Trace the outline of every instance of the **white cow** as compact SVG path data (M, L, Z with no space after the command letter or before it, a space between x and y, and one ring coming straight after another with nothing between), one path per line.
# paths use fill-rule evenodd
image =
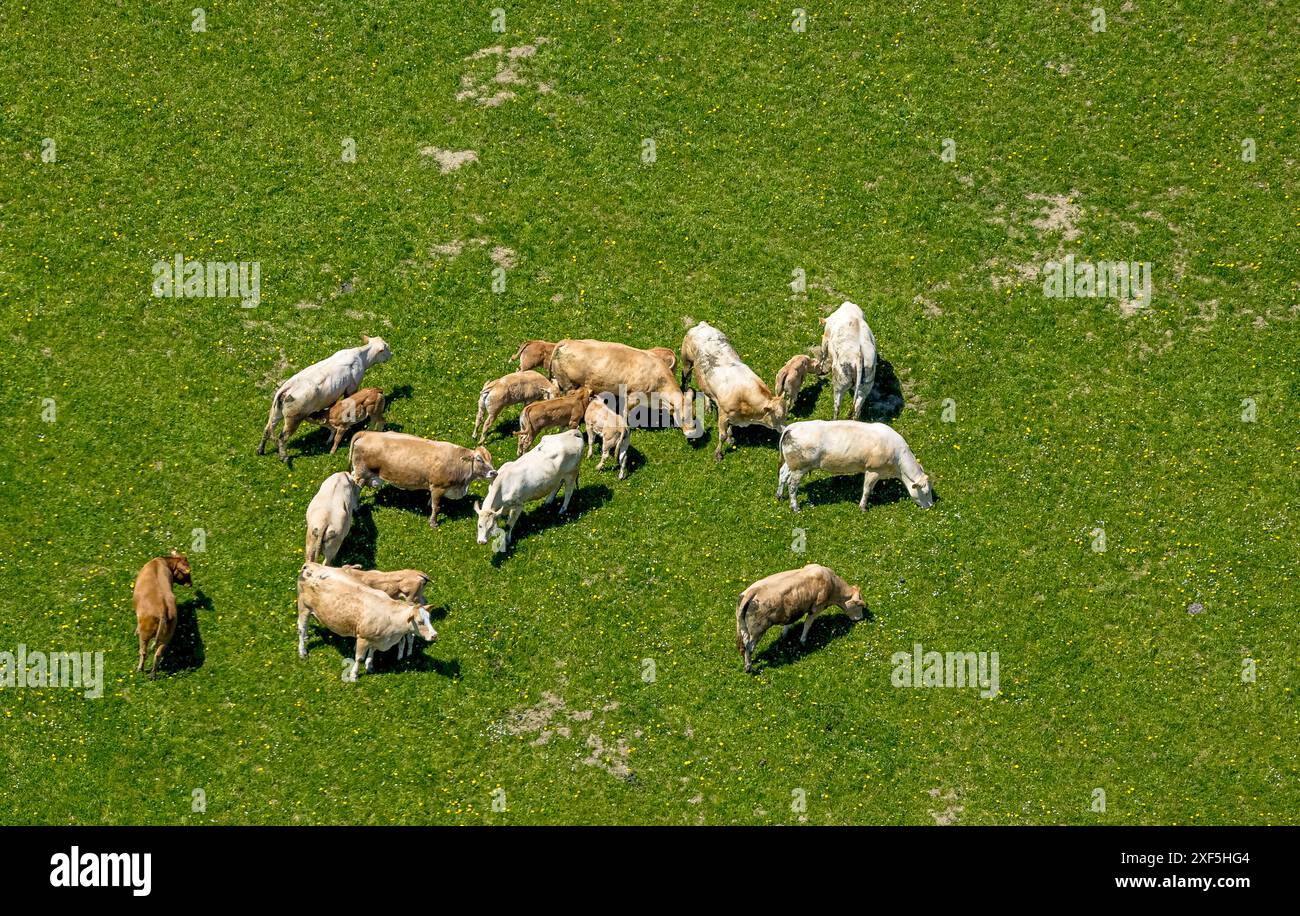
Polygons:
M862 310L854 303L846 301L833 314L821 320L824 327L822 343L826 355L825 362L831 371L834 397L834 419L838 419L842 395L849 390L853 390L853 412L850 420L860 416L873 385L877 367L876 341L865 320Z
M477 517L477 543L484 544L503 533L499 523L502 515L507 516L503 545L508 545L514 527L526 503L545 497L546 504L552 503L562 485L566 492L559 512L564 513L577 485L583 449L583 433L575 429L542 437L536 447L522 456L501 466L491 484L482 504L474 503Z
M263 454L267 441L273 434L278 423L284 421L278 438L278 452L281 460L288 462L285 445L302 421L317 412L331 408L339 399L350 396L359 390L364 373L371 365L388 361L393 354L384 340L363 335L364 346L340 350L329 357L302 370L280 385L273 397L268 421L257 454Z
M860 507L865 512L872 487L880 479L901 479L912 499L922 508L932 507L934 499L930 480L901 435L886 424L852 421L823 421L813 420L793 423L786 427L779 441L783 461L780 468L777 495L778 501L788 483L791 509L798 512L797 489L804 476L814 469L824 470L834 475L865 474Z
M306 514L307 532L305 550L305 562L328 565L335 558L350 528L358 503L360 488L347 472L338 472L327 477L309 504Z

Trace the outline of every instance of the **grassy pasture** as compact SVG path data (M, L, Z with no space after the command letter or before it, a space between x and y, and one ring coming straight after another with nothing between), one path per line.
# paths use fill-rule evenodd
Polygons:
M104 697L69 689L0 689L0 822L129 823L1295 823L1300 815L1297 668L1298 342L1297 29L1287 4L1106 3L1106 31L1093 32L1089 3L812 4L805 33L792 30L789 4L665 3L512 4L497 35L487 5L221 2L193 32L191 3L73 2L0 6L0 407L7 422L0 462L0 650L104 651ZM886 365L877 410L905 436L934 480L939 504L923 513L888 483L858 512L859 478L812 477L798 517L776 500L776 437L745 429L721 465L675 430L635 432L628 480L586 462L570 519L531 509L504 559L475 544L470 500L450 501L435 533L421 496L369 490L341 560L429 571L440 641L351 685L339 677L352 646L314 627L309 658L296 658L294 588L309 497L348 457L307 426L290 445L293 467L253 454L276 383L367 333L385 337L395 357L366 376L390 395L389 428L468 444L477 392L525 338L595 337L676 348L689 318L717 324L764 379L819 338L818 318L847 297L864 307ZM752 580L811 561L861 584L872 617L855 625L830 611L803 648L769 634L748 677L733 644L735 597ZM206 533L162 678L137 676L131 582L146 559L191 544L194 528ZM1109 298L1046 298L1034 270L1060 256L1151 262L1155 295L1144 309ZM190 259L259 262L262 300L151 297L151 264L179 253ZM893 688L891 656L919 643L927 650L999 652L1001 691ZM800 399L800 418L830 416L828 383ZM474 151L476 160L444 173L432 150ZM515 453L508 421L487 442L499 462Z

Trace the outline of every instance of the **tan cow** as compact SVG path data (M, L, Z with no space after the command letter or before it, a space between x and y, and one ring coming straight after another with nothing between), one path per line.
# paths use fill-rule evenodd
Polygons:
M374 655L398 644L408 635L417 635L430 642L436 641L437 635L430 621L428 607L397 601L381 591L364 584L345 571L307 562L301 569L298 579L298 633L300 657L307 657L307 619L311 616L336 635L356 638L355 652L349 680L355 680L363 663L367 672L372 672Z
M783 399L788 411L793 408L808 373L823 374L822 365L811 357L803 354L791 358L776 375L774 387L775 393Z
M804 568L777 573L755 582L741 594L736 611L736 644L743 657L745 672L751 671L753 652L764 633L774 625L782 625L782 636L800 619L807 615L799 642L806 643L808 633L816 617L829 606L840 606L854 622L863 618L866 609L859 586L852 586L827 567L809 563Z
M705 322L700 322L687 332L682 342L682 386L687 386L694 372L700 392L715 403L718 412L716 460L722 460L725 444L734 444L733 428L760 424L779 433L784 428L787 412L786 404L781 397L775 396L762 380L744 363L721 331Z
M576 429L582 421L588 404L592 399L593 393L589 388L583 387L575 391L544 401L535 402L526 406L520 415L520 428L518 432L518 455L522 455L531 447L538 434L547 429L554 428Z
M551 399L559 394L559 390L555 384L539 373L530 369L512 373L487 383L481 389L478 401L478 409L472 435L478 436L478 444L483 443L501 411L506 407L516 404L530 404L536 401Z
M550 372L550 363L555 344L544 340L529 340L521 344L509 361L519 361L519 371L526 371L540 367L546 371Z
M371 365L388 361L392 354L383 338L363 336L364 346L343 349L297 373L277 388L273 396L269 417L257 453L263 455L266 443L273 434L278 423L284 421L278 437L279 458L287 463L286 443L303 420L320 411L330 408L341 398L347 397L358 391L365 372Z
M643 350L612 342L585 339L581 340L563 340L557 343L551 362L552 377L563 392L584 386L598 394L608 393L624 406L623 412L632 426L662 426L665 411L671 424L679 426L688 439L699 439L705 432L694 411L694 392L682 390L662 359Z
M358 485L377 487L385 483L407 490L428 490L431 498L430 526L436 528L439 502L444 496L455 499L463 498L474 480L491 480L496 474L490 454L483 445L473 450L449 442L429 440L403 433L363 431L354 437L351 448L351 477Z
M586 426L588 448L586 457L591 458L595 439L598 435L602 441L602 453L596 469L601 471L606 460L612 455L616 456L619 469L618 479L623 480L626 475L628 454L630 442L630 429L625 417L610 406L615 399L606 395L591 399L586 409L584 419Z
M311 419L326 426L334 433L330 454L334 454L346 432L355 426L365 423L371 430L383 430L386 408L386 401L381 389L372 387L359 390L354 394L339 400L327 411L321 411L312 415Z
M427 574L419 570L409 569L392 571L364 570L357 564L348 564L341 567L342 571L366 585L383 592L392 598L416 605L425 605L424 590L429 578ZM413 652L415 634L409 634L398 645L398 660Z
M156 675L159 659L175 633L178 614L172 583L187 586L192 584L190 567L186 557L173 549L168 556L151 559L139 572L134 583L133 604L137 619L137 634L139 638L139 657L137 671L143 671L150 641L156 640L152 666L149 675L151 679Z

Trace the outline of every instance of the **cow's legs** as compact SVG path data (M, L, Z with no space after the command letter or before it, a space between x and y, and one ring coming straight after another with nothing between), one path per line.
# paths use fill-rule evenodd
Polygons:
M472 437L479 436L480 423L483 419L484 409L481 401L476 411L476 415L472 432ZM481 445L484 437L480 437L478 441Z
M619 463L619 472L618 479L625 479L627 468L627 460L628 454L630 433L622 441L619 447L618 461Z
M593 455L593 449L595 437L595 434L590 425L586 428L587 446L587 451L586 456L589 460ZM602 441L602 456L601 460L603 463L604 457L603 453L604 449L603 439ZM597 469L599 470L599 464Z
M880 476L877 472L866 471L864 475L864 482L861 500L859 504L860 510L866 511L871 491Z
M164 640L160 634L158 639L155 644L155 649L149 677L153 679L156 675L159 661L168 643Z
M577 487L578 473L575 471L573 475L563 481L564 487L564 497L559 511L562 515L566 512L574 491Z
M298 649L298 653L301 658L307 657L307 621L310 613L309 609L305 607L300 598L299 603L299 611L297 627L299 644Z
M505 542L508 546L512 539L515 526L522 513L522 507L518 506L511 509L508 517L505 535Z
M330 451L331 455L335 453L345 432L344 428L335 429L332 445Z
M801 645L806 644L807 637L813 623L819 614L820 612L813 611L809 613L805 621L800 638Z
M140 626L137 628L139 639L139 659L137 669L138 672L143 672L144 666L148 651L149 644L153 636L153 630L146 632L142 621Z
M787 480L789 487L789 500L792 511L798 512L797 491L803 477L803 473L792 468L789 472Z
M724 413L719 404L717 423L717 444L715 452L715 460L719 461L723 461L723 452L725 445L731 434L729 422L729 416Z
M778 486L776 498L779 502L784 495L784 491L790 474L790 469L783 461L779 469L778 476Z
M430 527L435 529L438 527L437 516L441 493L434 490L430 490L431 506L429 521Z
M833 420L838 420L838 416L841 402L844 390L836 386L833 399Z
M286 415L278 440L278 449L281 460L287 463L288 459L286 448L286 443L290 439L301 423L301 418Z

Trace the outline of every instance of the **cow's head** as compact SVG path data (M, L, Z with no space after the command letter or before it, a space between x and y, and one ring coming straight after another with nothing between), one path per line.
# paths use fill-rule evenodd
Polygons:
M787 418L787 406L783 397L773 397L764 409L764 425L779 432L784 430Z
M168 556L164 558L171 572L173 581L184 586L190 586L192 583L190 566L187 557L173 549Z
M934 503L934 495L930 480L922 468L922 473L916 478L908 484L909 493L920 508L931 508Z
M491 480L496 477L497 471L493 465L491 455L485 446L479 446L469 455L461 457L463 461L471 463L471 479L482 479Z
M431 622L428 605L413 607L409 616L409 621L412 632L429 642L437 641L437 633Z
M385 341L379 337L372 337L363 334L363 340L370 353L372 363L380 363L385 362L391 359L392 354L391 350Z
M477 544L486 545L492 539L504 533L497 523L500 513L489 508L485 509L477 500L473 506L477 517Z
M866 610L866 606L861 594L860 586L853 586L849 596L845 603L844 608L851 620L858 621L862 619Z

